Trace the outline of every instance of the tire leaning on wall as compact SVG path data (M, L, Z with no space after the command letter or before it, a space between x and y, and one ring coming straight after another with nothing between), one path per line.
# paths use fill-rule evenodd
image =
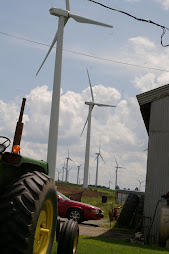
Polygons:
M130 193L127 198L125 204L124 204L121 212L119 216L118 221L119 224L128 226L130 223L132 219L136 209L138 205L139 199L139 198L136 194L132 194Z

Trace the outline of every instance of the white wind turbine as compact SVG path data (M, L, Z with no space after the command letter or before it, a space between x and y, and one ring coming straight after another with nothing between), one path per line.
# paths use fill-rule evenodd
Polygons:
M140 180L136 178L138 180L139 184L139 191L141 191L141 184L146 181L144 180L145 181L140 181Z
M89 106L89 112L85 123L81 134L82 135L86 125L88 122L87 131L86 145L85 156L84 171L83 184L83 188L87 188L88 186L88 180L89 166L89 162L90 146L90 142L91 124L91 114L93 109L95 105L101 107L116 107L116 106L104 104L96 103L95 104L94 99L93 92L90 79L88 70L87 69L87 73L90 86L92 101L93 102L85 102L85 104Z
M80 182L79 174L80 172L80 168L83 164L80 165L76 163L77 165L78 170L77 175L77 184L81 183Z
M125 167L122 167L118 166L118 164L116 158L114 157L116 162L116 166L115 169L116 167L115 176L116 174L115 183L115 189L116 191L117 183L117 179L118 169L121 168L125 169Z
M64 160L64 164L62 168L62 183L64 180L64 176L65 166L65 162Z
M69 171L73 168L69 169L68 166L69 160L73 162L74 162L69 156L69 148L68 151L68 157L66 157L66 166L65 170L66 168L66 173L65 182L68 182L68 175Z
M95 183L95 187L97 187L98 183L98 174L99 162L99 158L100 156L103 161L105 164L105 162L100 152L100 144L99 146L99 153L95 153L96 155L96 157L94 161L97 160L96 169L96 176Z
M56 54L55 65L54 77L53 86L52 103L51 108L50 125L49 129L48 148L47 160L49 169L49 174L54 180L55 178L56 159L57 151L58 134L59 118L60 95L61 81L62 56L63 40L64 27L69 19L69 18L73 18L76 21L80 23L84 23L97 25L101 26L110 27L112 28L112 26L99 22L80 16L77 15L70 12L70 7L69 0L66 0L66 10L56 8L52 8L49 10L51 15L53 15L59 17L58 28L48 52L38 71L36 75L38 74L43 65L55 44L57 40Z

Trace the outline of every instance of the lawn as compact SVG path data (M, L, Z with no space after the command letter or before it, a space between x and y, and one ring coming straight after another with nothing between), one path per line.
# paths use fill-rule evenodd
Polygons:
M132 244L126 241L122 240L109 239L104 237L94 237L80 236L79 238L79 242L77 252L77 254L128 254L169 254L169 250L153 245L155 246L142 245L136 244ZM52 250L51 254L56 254L57 244L55 243Z

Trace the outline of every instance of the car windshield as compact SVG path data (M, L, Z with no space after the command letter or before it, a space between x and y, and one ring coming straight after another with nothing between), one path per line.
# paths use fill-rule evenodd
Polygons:
M64 200L71 200L68 198L64 195L59 192L57 192L58 196L62 197Z

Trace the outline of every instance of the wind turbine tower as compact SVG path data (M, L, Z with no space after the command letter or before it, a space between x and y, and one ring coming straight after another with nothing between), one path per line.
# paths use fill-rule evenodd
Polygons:
M118 164L116 158L115 159L116 163L116 167L114 168L116 168L115 175L116 175L115 182L115 191L117 186L117 181L118 169L121 168L125 169L125 167L122 167L118 166Z
M90 19L74 14L70 12L70 5L69 0L66 0L66 10L63 9L53 8L50 9L50 14L59 18L58 25L58 30L55 35L51 45L48 52L47 52L46 56L39 69L36 75L38 74L43 65L51 51L57 40L56 55L55 64L54 77L53 86L52 103L51 108L50 125L49 129L48 148L47 160L49 169L49 175L55 180L55 176L57 149L58 137L59 115L60 100L61 80L62 59L63 37L64 31L64 27L70 18L74 19L76 22L83 23L91 24L108 27L112 28L112 26L99 22Z
M94 161L97 160L96 169L96 176L95 183L95 187L97 187L98 183L98 174L99 162L99 158L100 156L103 161L105 164L105 162L100 152L100 145L99 147L99 153L95 153L96 155L96 157Z
M95 105L101 107L116 107L116 106L104 104L99 103L95 103L94 98L93 92L90 79L88 70L87 69L87 73L90 86L92 101L93 102L85 102L85 104L89 106L89 112L85 123L82 131L81 136L82 136L84 130L87 123L88 123L87 130L86 147L85 154L84 171L83 184L83 188L87 188L88 186L88 181L89 167L89 163L90 147L90 143L91 125L91 114L93 109Z
M83 164L79 165L77 165L78 170L77 175L77 184L81 183L80 182L79 174L80 172L80 168Z

